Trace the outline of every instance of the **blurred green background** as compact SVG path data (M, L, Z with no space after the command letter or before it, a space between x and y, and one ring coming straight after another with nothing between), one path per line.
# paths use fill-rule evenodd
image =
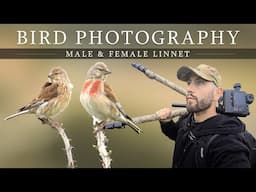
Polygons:
M67 164L63 141L56 131L46 125L42 125L40 121L36 119L34 115L24 115L8 121L2 120L8 115L14 112L37 96L42 86L47 79L48 72L54 66L61 66L67 71L74 86L72 97L69 107L55 119L64 124L64 128L74 147L73 154L79 168L101 168L98 153L92 146L97 143L92 130L92 119L81 106L79 99L80 92L89 67L98 61L103 61L108 65L112 73L107 80L126 112L132 117L154 113L161 108L170 106L174 102L185 102L185 97L155 81L149 79L130 65L134 63L140 63L147 67L154 72L185 88L186 84L176 79L176 72L180 66L185 65L197 66L202 63L214 66L219 70L223 78L223 88L232 89L234 83L240 82L244 91L256 95L255 80L256 60L250 59L214 59L203 60L187 59L104 59L99 60L89 59L22 59L18 60L12 59L0 59L0 88L1 92L0 129L0 168L65 168ZM108 147L112 152L111 156L113 160L112 168L167 168L171 167L174 143L162 134L158 122L143 123L139 125L145 132L139 136L133 130L128 127L121 129L107 130L106 134L109 140ZM238 40L238 48L255 48L255 25L225 25L220 25L102 25L0 25L0 48L40 48L39 46L32 47L26 46L17 47L16 42L16 30L20 29L63 30L72 32L77 29L87 30L92 29L126 29L133 28L146 30L163 28L184 31L188 29L239 29L242 35ZM241 118L246 124L248 129L256 136L255 116L256 112L256 101L250 107L251 115L245 118ZM70 43L57 48L74 47ZM41 48L52 48L54 46L46 46ZM83 46L73 48L87 48ZM207 45L199 48L211 47Z

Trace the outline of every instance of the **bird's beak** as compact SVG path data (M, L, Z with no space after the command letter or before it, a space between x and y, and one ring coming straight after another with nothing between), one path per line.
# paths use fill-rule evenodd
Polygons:
M111 71L107 70L105 70L104 73L106 75L111 73Z
M52 82L52 73L48 74L48 81L51 82Z

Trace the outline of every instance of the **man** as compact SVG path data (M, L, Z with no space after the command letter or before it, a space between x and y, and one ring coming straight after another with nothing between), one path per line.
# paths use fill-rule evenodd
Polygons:
M217 113L216 108L219 98L222 94L223 90L221 87L221 77L218 71L214 67L202 64L195 68L191 67L183 66L177 71L177 79L187 82L187 87L186 106L189 113L187 116L181 118L176 122L170 119L171 109L167 107L156 112L160 119L160 123L162 132L171 139L175 141L175 145L172 166L175 168L194 168L198 167L217 168L250 168L249 155L249 149L242 141L237 133L243 132L245 128L244 124L236 117ZM212 136L218 134L213 140Z

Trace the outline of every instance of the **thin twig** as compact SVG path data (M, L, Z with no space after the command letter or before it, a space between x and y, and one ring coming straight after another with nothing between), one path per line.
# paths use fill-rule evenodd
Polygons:
M55 129L56 129L59 134L60 134L65 146L66 155L67 155L68 164L68 168L75 168L74 159L73 161L72 153L72 149L73 147L71 146L69 141L70 141L67 136L63 128L62 129L62 124L49 118L39 118L42 122L42 123L46 124Z
M97 141L97 145L94 145L94 146L97 150L101 159L102 163L102 167L105 168L111 168L111 162L112 160L110 156L111 152L111 150L109 151L108 152L106 143L107 145L108 140L102 128L102 126L101 124L97 124L96 121L93 121L94 129L95 136Z

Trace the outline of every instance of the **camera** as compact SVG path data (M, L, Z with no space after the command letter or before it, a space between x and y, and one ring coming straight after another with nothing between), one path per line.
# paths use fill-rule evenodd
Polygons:
M228 114L234 116L245 117L250 114L248 105L252 103L254 100L254 96L253 94L249 94L243 91L240 91L241 87L241 84L239 83L235 83L233 87L235 89L233 90L224 90L223 94L224 95L220 97L218 101L218 106L215 110L219 113Z

